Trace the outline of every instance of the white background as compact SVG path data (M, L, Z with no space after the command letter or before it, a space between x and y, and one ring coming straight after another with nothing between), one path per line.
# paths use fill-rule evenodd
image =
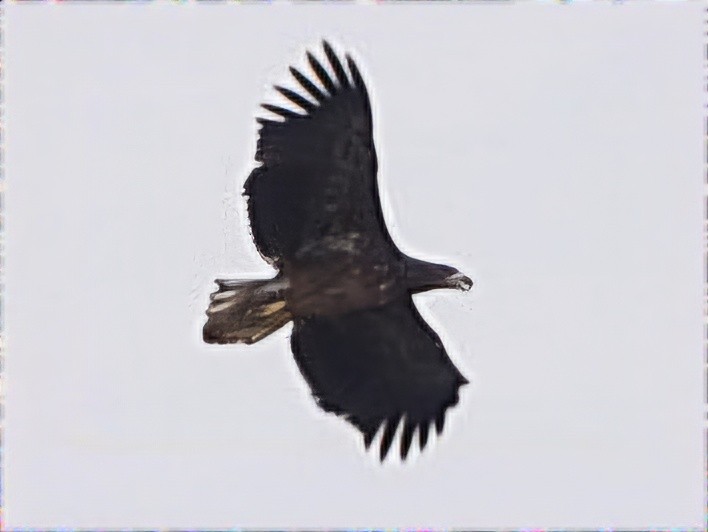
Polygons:
M266 5L165 3L106 5L11 4L5 9L7 221L7 397L3 487L8 527L300 527L585 527L699 527L703 524L702 369L702 2L665 4ZM287 64L301 64L306 47L317 49L321 36L357 57L372 94L386 216L396 241L411 254L456 265L476 281L471 293L436 292L416 300L469 381L441 439L403 465L393 460L381 466L347 423L317 410L289 352L289 327L253 347L213 347L201 343L200 331L213 277L270 275L250 241L240 189L253 161L258 102L273 99L267 85L288 80Z

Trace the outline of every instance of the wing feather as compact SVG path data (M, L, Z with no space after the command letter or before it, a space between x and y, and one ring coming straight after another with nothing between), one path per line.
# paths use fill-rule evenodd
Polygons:
M301 115L292 111L279 106L275 105L264 103L260 106L267 110L284 118L289 119L296 118L300 118L304 115Z
M401 458L405 460L408 454L413 438L414 431L416 426L406 420L402 434L401 439L400 448L400 452Z
M426 447L428 439L429 429L429 423L423 423L419 425L419 445L421 452Z
M246 182L244 192L248 197L248 209L253 237L260 254L277 267L315 244L326 236L367 234L373 247L396 259L403 256L393 242L385 225L378 192L376 154L373 140L371 107L361 74L347 55L347 63L353 82L349 79L342 63L328 43L323 43L324 51L339 86L312 53L307 52L307 57L315 77L324 88L324 92L310 79L292 66L290 71L306 93L315 100L317 105L297 91L276 85L275 89L291 102L303 110L304 114L269 103L262 104L263 108L285 120L259 118L260 129L255 158L261 165L253 170Z
M386 426L382 436L379 455L381 462L385 459L391 446L401 418L400 414L395 415L386 422Z
M438 336L425 322L415 308L410 297L406 297L381 307L354 312L337 317L317 317L296 320L291 342L298 367L307 381L318 404L325 410L342 416L362 432L367 449L378 427L385 423L379 451L381 461L387 456L401 418L405 419L401 439L400 455L405 460L411 445L415 428L419 428L419 443L421 450L427 443L429 426L444 418L446 410L458 402L459 388L467 382L448 357Z
M325 69L312 53L307 52L307 58L310 65L313 71L326 90L331 94L329 95L334 95L337 91L336 85L330 77Z
M440 435L443 431L445 420L445 414L444 412L440 412L435 421L435 426L437 434Z
M346 56L347 63L355 86L364 91L366 91L366 87L364 83L363 79L356 64L348 53Z
M299 94L289 89L277 85L273 87L285 97L308 113L313 111L317 108L314 104Z
M339 82L341 87L347 87L351 85L344 69L339 59L329 43L327 41L323 41L323 46L325 53L334 72Z
M304 89L314 98L319 102L324 101L327 97L315 84L294 67L290 67L290 72Z

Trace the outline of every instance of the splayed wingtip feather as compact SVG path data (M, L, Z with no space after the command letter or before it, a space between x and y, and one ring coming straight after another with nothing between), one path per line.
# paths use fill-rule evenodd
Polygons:
M294 78L295 78L305 91L306 91L314 98L319 102L326 100L326 95L308 78L297 69L291 66L289 69Z
M338 57L328 42L323 40L323 46L325 53L336 76L342 87L347 87L351 85L345 71Z
M332 95L333 95L337 92L337 88L325 69L312 53L308 51L306 54L309 63L313 71L326 90Z
M287 119L296 118L301 118L303 115L298 114L292 111L279 106L274 105L266 103L262 103L260 106L267 110L282 117Z
M400 420L400 416L389 419L387 423L381 440L380 455L380 459L383 463L383 461L386 457L391 446Z
M415 425L407 421L404 426L404 427L401 439L400 454L402 461L406 459L412 442L415 428Z
M274 85L274 89L290 101L301 108L308 113L314 110L316 106L311 102L299 94L289 89L282 87L278 85Z
M445 411L442 411L438 416L435 421L435 426L437 434L439 435L443 432L445 420Z
M424 422L420 424L419 429L419 446L422 453L427 444L429 432L429 424Z

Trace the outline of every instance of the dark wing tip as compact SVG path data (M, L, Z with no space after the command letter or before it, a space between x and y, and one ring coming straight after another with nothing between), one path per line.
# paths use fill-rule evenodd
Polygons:
M400 455L402 460L406 460L413 438L414 431L415 429L415 425L409 421L406 421L403 431L401 439L400 448Z
M363 431L364 435L364 444L366 449L368 450L369 449L374 438L378 430L378 427L369 427Z
M275 125L282 124L282 122L280 122L269 119L262 117L256 117L256 122L262 126L271 125Z
M301 108L308 113L309 113L317 107L311 102L299 94L291 90L284 87L278 85L274 85L274 89L293 103Z
M309 79L297 69L291 66L289 69L292 75L305 90L314 98L318 101L321 102L326 99L326 95Z
M304 116L279 106L264 103L260 106L269 111L286 119L302 118Z
M345 87L352 86L340 61L330 44L324 39L322 43L324 51L341 86Z
M349 54L344 54L353 80L355 85L360 88L364 88L364 84L363 79L359 70L354 60Z
M333 96L337 91L337 87L330 77L327 72L311 52L307 51L306 55L311 68L325 89Z
M439 435L443 432L445 420L445 411L443 410L437 417L435 421L435 426L437 434Z
M423 451L426 446L428 440L429 430L429 423L425 422L419 425L419 445L421 452Z
M385 429L381 440L380 453L379 452L380 461L383 462L386 457L391 446L400 420L400 416L395 416L387 421Z

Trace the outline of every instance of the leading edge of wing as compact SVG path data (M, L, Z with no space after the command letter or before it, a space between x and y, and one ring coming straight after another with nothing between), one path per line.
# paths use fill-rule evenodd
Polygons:
M420 450L425 449L431 427L441 435L447 410L459 401L459 388L468 382L449 358L438 336L418 313L411 298L407 297L384 306L335 317L316 317L296 321L291 341L296 362L320 407L343 417L363 433L365 446L369 448L375 436L383 426L379 452L380 460L384 460L392 445L397 429L401 425L400 455L405 461L417 431Z

